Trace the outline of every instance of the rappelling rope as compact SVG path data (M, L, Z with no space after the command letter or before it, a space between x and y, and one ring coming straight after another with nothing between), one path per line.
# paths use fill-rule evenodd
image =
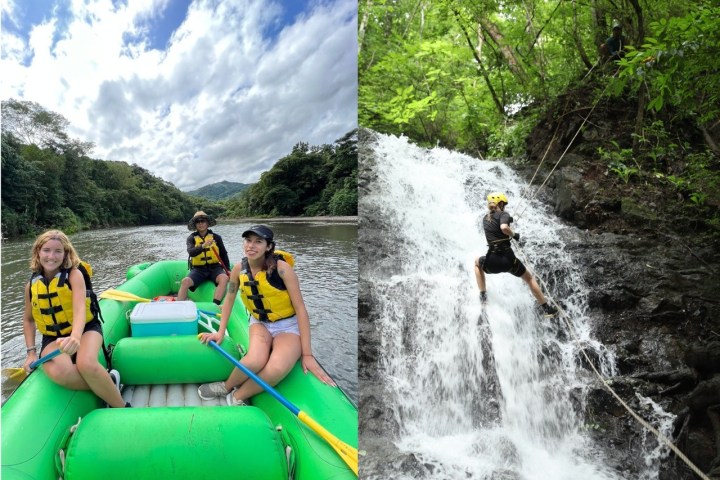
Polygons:
M589 113L583 117L583 121L549 173L547 175L544 181L536 190L532 197L526 200L523 198L525 194L530 188L535 177L534 175L523 194L518 205L521 205L524 200L527 204L517 216L516 219L520 218L531 202L541 190L547 182L565 155L573 144L574 141L579 134L597 106L599 102L604 96L605 92L611 83L608 81L605 87L595 101L592 106ZM536 170L536 175L549 150L550 147L557 134L557 128L555 134L549 144L544 156ZM612 76L614 77L617 72Z
M654 427L631 408L615 391L608 382L598 370L587 354L584 347L577 335L569 317L561 305L547 294L547 300L551 302L558 310L572 336L588 364L604 386L625 409L634 418L644 427L652 433L663 443L669 448L692 470L703 480L710 480L676 445L661 432ZM526 266L531 266L528 261L527 257L522 250L518 242L510 239L520 254L521 259ZM539 276L535 275L536 280L539 282L545 292L550 292L546 284Z

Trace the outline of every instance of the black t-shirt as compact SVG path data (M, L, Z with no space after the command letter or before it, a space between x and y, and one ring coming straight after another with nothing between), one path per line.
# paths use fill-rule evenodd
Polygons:
M500 227L503 224L511 224L513 220L509 213L502 211L497 211L485 215L483 218L483 225L487 242L493 249L510 250L510 246L509 237L504 233L502 231Z

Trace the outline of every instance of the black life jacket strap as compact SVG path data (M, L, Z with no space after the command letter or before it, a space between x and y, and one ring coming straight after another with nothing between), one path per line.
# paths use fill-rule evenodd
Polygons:
M40 308L39 310L41 314L46 315L52 315L54 316L55 314L63 311L63 307L61 305L57 305L55 306L51 306L48 308Z
M38 294L38 299L43 299L47 300L50 299L55 298L59 295L58 294L57 292L52 292L50 293L42 294Z
M244 282L244 286L249 286L253 294L246 297L251 300L256 308L252 311L259 316L259 320L265 322L269 321L268 314L273 312L269 309L266 309L261 299L263 298L258 289L258 282L254 279L246 256L242 260L242 267L250 281Z
M47 325L45 329L49 332L55 332L56 337L58 333L62 330L71 326L72 325L68 322L61 322L63 323L58 323L51 325Z

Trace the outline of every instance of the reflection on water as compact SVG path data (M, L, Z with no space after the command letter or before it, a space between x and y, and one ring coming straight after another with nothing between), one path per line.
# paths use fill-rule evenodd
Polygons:
M324 366L353 401L357 401L357 227L356 221L298 221L268 220L263 221L273 229L278 248L293 253L304 299L310 315L313 351ZM190 233L185 226L166 226L168 225L89 231L72 235L71 240L82 259L90 263L94 270L93 285L98 293L117 286L124 281L127 268L138 263L187 258L185 239ZM23 289L30 276L28 262L32 240L2 242L2 321L0 327L3 367L21 366L25 359L25 347L22 330ZM221 235L228 251L231 265L242 259L242 233L251 223L235 220L220 223L211 229ZM3 385L3 402L6 396L6 388L12 385Z

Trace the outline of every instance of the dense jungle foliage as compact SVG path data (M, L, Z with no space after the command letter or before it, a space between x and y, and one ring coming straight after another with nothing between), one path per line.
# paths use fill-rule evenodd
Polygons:
M68 121L60 114L48 111L35 102L10 100L2 102L2 238L34 234L46 228L59 228L69 233L84 229L119 226L184 223L199 209L216 216L357 215L357 179L356 132L350 132L334 144L315 147L302 143L295 146L291 154L281 159L252 186L226 201L217 201L183 193L172 184L157 177L138 165L117 161L98 160L88 157L94 144L70 138L67 134Z
M605 164L607 174L620 180L620 184L642 188L651 184L670 192L700 217L706 217L706 228L720 232L720 98L720 5L708 0L594 0L501 2L494 0L467 2L456 0L360 0L359 5L359 125L385 133L405 135L422 145L447 147L479 157L521 156L527 152L528 133L541 126L563 122L559 115L577 116L586 129L600 116L611 120L613 107L632 119L621 131L605 131L591 159ZM602 61L598 51L616 23L620 23L627 45L623 59ZM563 147L572 143L570 138L560 138ZM559 102L570 104L567 108L557 108ZM549 162L558 161L559 153Z
M277 161L270 170L262 174L260 180L244 192L226 202L228 216L321 216L325 215L342 216L350 216L357 215L357 130L353 130L331 145L311 146L306 143L300 143L295 146L290 154Z

